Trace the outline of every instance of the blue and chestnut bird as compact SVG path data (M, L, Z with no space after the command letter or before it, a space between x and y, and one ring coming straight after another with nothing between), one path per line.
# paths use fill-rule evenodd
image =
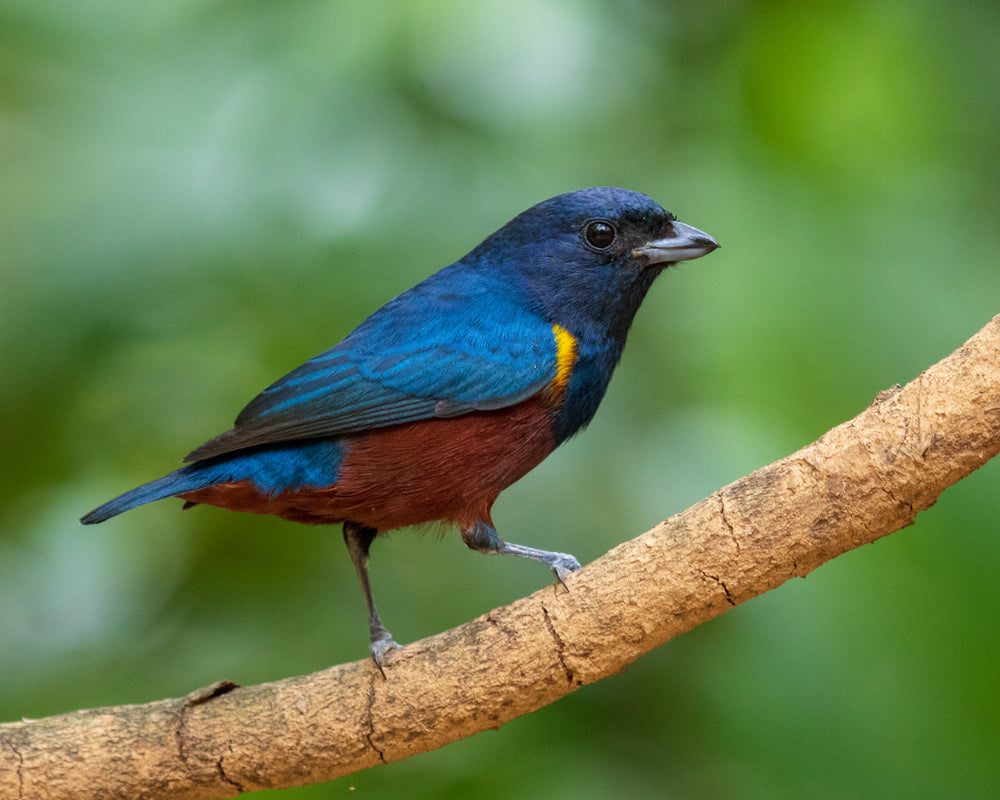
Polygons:
M189 453L183 468L113 499L83 517L83 523L97 523L142 504L169 497L241 511L271 514L307 524L340 524L367 603L372 654L379 667L386 652L397 645L376 614L368 577L369 546L380 531L438 521L458 527L466 546L483 553L521 556L547 564L561 581L580 564L573 556L510 543L499 537L489 514L498 494L540 463L553 449L589 423L605 393L635 314L655 278L669 265L708 254L719 246L711 236L679 221L645 195L617 188L590 188L556 196L523 212L466 255L381 307L338 344L302 365L260 393L238 416L233 428Z

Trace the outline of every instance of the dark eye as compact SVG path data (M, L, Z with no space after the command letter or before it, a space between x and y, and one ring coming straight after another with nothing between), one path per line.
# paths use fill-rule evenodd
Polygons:
M588 244L597 249L606 249L614 242L616 234L615 228L609 223L605 221L594 221L587 224L585 231L585 237Z

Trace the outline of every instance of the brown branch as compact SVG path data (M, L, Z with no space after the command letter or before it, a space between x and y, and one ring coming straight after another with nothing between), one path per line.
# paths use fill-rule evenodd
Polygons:
M639 537L622 544L567 579L568 591L555 584L452 630L409 645L390 657L385 681L367 659L314 674L246 688L221 684L185 698L85 711L0 726L0 798L221 798L245 791L319 782L423 752L506 722L612 673L669 639L844 552L911 524L919 511L929 508L945 489L1000 452L1000 319L999 315L965 345L905 386L881 392L868 409L803 449L732 484Z

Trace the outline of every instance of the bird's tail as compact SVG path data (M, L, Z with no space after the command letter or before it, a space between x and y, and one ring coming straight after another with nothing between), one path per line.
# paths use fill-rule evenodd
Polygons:
M205 477L190 467L185 467L163 477L133 489L105 503L82 517L80 521L84 524L93 524L102 522L112 517L141 505L169 497L194 491L203 488L213 481L206 481Z
M268 445L191 463L161 478L138 487L107 502L81 518L83 524L98 523L141 505L169 497L188 494L220 484L247 482L250 488L266 499L287 490L295 491L304 487L333 486L344 457L342 441L335 439L319 439L310 441Z

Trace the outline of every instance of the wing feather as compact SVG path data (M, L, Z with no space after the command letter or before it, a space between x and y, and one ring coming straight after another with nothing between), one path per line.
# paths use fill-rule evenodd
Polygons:
M349 436L366 430L436 417L452 417L480 410L498 409L521 402L545 388L558 373L557 344L551 324L515 302L503 302L477 280L466 286L444 270L379 309L338 345L316 356L260 393L238 415L234 428L191 452L185 461L203 460L249 447L289 440Z

